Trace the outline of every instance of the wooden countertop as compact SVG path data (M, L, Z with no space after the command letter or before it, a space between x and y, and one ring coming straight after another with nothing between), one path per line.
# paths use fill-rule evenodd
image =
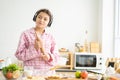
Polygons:
M86 80L86 79L74 78L61 78L57 79L53 78L49 78L39 77L35 77L31 78L24 79L26 80ZM89 80L88 78L87 80Z
M82 79L72 78L65 78L67 79L61 78L63 79L46 79L49 80L84 80L86 79Z

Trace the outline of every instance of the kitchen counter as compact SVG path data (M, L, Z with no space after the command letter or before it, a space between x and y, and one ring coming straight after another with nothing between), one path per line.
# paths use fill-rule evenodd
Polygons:
M73 72L80 71L84 71L84 69L71 69L73 70L67 69L56 69L56 72ZM105 70L86 70L86 71L97 74L104 74L105 72Z
M72 72L68 71L70 72L59 72L61 71L58 72L57 70L56 75L62 76L62 78L58 79L52 79L48 78L48 79L43 77L43 79L39 79L40 75L39 77L36 78L38 79L34 78L30 79L26 79L26 77L21 77L18 79L16 80L84 80L86 79L75 78L75 71L70 71ZM93 80L94 77L94 79L94 80L98 80L99 79L95 79L95 78L101 75L102 74L96 74L91 76L90 74L94 74L95 73L90 73L89 71L89 75L87 80ZM3 75L1 71L0 72L0 80L6 80ZM120 78L118 79L116 80L120 80ZM101 79L99 80L103 80L105 79Z
M75 78L74 73L70 72L69 73L68 71L66 75L62 74L63 77L58 79L54 79L52 78L53 79L48 78L48 79L47 78L43 78L42 76L42 79L41 78L41 77L36 77L30 78L32 79L28 79L25 77L21 77L18 79L17 80L81 80L85 80L85 79ZM0 72L0 80L6 80L1 71ZM68 75L72 75L73 76L68 76ZM86 79L88 80L89 80L91 79ZM68 77L65 76L67 75Z

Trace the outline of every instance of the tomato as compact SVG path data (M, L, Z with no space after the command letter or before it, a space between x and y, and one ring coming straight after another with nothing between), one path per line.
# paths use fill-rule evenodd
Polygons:
M82 71L81 74L81 78L86 79L88 76L88 72L86 71Z
M12 72L7 72L6 74L6 78L11 79L12 77Z

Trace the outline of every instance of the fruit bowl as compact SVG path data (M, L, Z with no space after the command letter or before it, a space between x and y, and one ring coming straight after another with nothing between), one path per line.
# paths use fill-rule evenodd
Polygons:
M17 65L15 64L11 64L7 66L2 68L2 72L3 74L6 79L7 80L17 80L19 77L20 79L20 77L22 74L22 69L19 69L21 68Z

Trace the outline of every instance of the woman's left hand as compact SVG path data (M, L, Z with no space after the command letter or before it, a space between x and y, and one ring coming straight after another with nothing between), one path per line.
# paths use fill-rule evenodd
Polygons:
M42 56L43 60L48 61L50 59L50 55L48 54L41 54L41 58Z

